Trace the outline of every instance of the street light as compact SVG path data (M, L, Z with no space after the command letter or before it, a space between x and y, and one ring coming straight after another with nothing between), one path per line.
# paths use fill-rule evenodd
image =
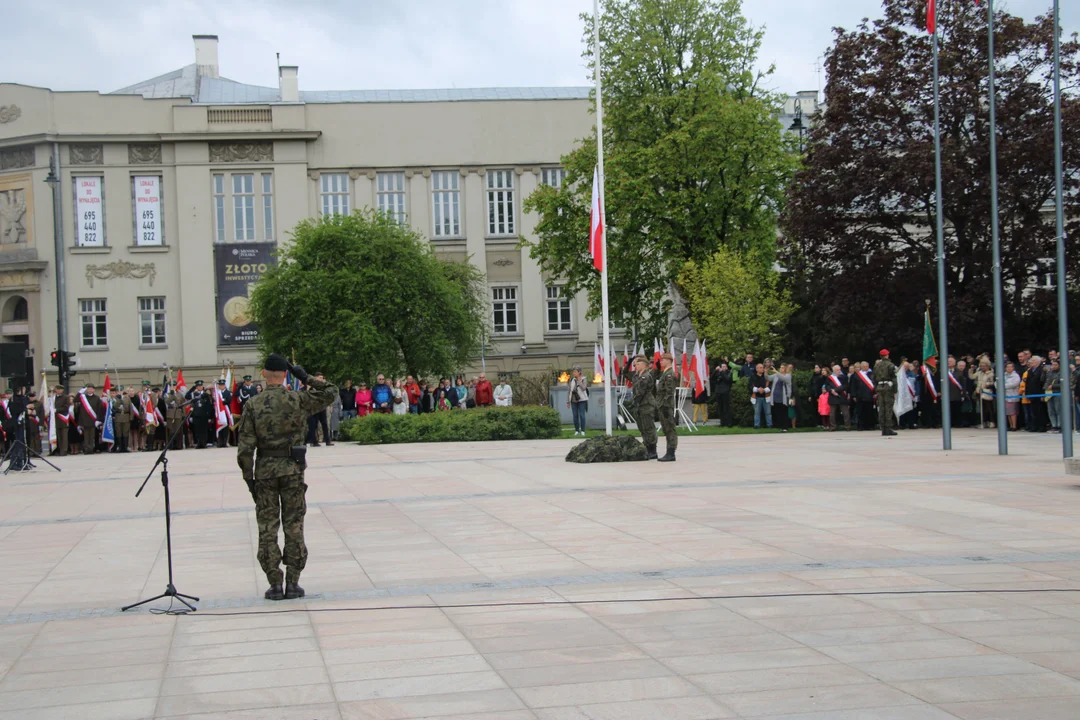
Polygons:
M802 112L801 103L796 99L794 114L794 119L788 130L791 132L797 132L799 136L799 148L800 154L803 150L803 138L806 127L803 123L802 118Z

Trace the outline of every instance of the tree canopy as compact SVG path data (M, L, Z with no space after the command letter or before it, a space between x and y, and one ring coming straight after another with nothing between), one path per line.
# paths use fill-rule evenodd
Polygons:
M680 272L679 285L688 302L695 328L706 341L710 357L734 358L751 351L762 357L781 353L786 335L787 323L795 309L788 291L780 289L778 274L754 264L745 264L737 254L724 247L703 261L690 260Z
M884 0L884 18L850 30L838 29L827 57L826 107L810 132L805 166L792 183L784 225L787 242L781 249L781 262L796 273L798 298L807 311L796 344L830 353L919 344L926 299L936 299L936 220L933 122L932 41L925 28L926 0ZM939 0L942 158L948 322L952 343L974 352L992 348L992 280L987 27L986 6L965 0ZM1047 16L1030 23L1000 11L995 20L1000 227L1007 335L1017 342L1032 342L1044 298L1024 294L1039 269L1039 261L1054 258L1054 147L1051 70L1053 23ZM1067 211L1075 235L1080 204L1080 47L1075 36L1062 43L1063 128ZM1071 279L1076 282L1077 253L1070 253Z
M320 369L332 378L372 378L378 373L401 375L406 372L419 376L448 374L457 370L479 353L486 316L481 272L470 264L443 262L435 256L427 239L384 214L370 211L345 216L335 215L301 222L292 232L293 241L279 250L279 264L269 270L251 292L251 312L258 325L262 352L295 353L296 360L309 369Z
M603 93L609 291L612 316L647 335L666 336L669 286L687 260L706 260L720 247L730 248L752 262L767 268L774 260L777 216L797 162L776 118L782 100L761 87L767 74L754 70L762 34L741 15L741 0L604 0L601 12L601 69ZM567 292L588 291L591 317L600 315L600 275L592 268L587 243L596 139L594 132L562 160L567 175L560 188L541 187L527 199L526 208L540 214L535 239L525 238L544 270L567 281ZM592 63L592 17L585 15L585 56Z

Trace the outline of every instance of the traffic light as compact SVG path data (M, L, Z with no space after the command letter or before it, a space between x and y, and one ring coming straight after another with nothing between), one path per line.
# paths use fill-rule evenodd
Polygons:
M59 369L59 376L61 380L72 377L76 374L72 369L75 364L75 353L70 351L53 351L50 356L51 358L51 364Z

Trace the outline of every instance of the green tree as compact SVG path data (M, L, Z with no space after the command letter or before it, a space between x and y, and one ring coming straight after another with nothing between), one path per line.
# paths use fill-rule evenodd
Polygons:
M788 320L796 309L787 290L779 289L779 275L771 270L763 270L757 263L747 263L732 251L722 248L702 262L691 260L683 266L679 279L680 290L687 299L692 319L699 334L705 338L710 356L735 358L749 351L761 356L776 355L782 351Z
M666 336L669 285L687 260L704 260L721 247L731 248L751 262L767 268L774 260L777 219L785 189L798 164L775 116L781 99L760 86L765 74L753 69L763 32L750 26L741 13L741 0L606 0L602 3L601 30L610 303L613 316L646 335ZM561 159L568 174L560 188L541 187L526 200L526 208L539 213L536 238L524 240L544 270L567 281L567 292L588 291L591 317L600 315L600 275L592 268L587 241L596 140L595 130L579 147ZM592 17L585 16L585 57L592 61Z
M301 222L293 231L293 242L279 250L279 264L266 273L252 291L251 310L259 329L262 352L295 353L297 362L338 379L353 376L371 379L375 374L428 376L455 372L479 352L485 320L482 275L470 264L439 261L424 237L383 214L370 211Z

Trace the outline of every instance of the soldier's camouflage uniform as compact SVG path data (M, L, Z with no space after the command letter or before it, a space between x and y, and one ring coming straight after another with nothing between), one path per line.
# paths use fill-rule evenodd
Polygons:
M655 448L657 442L657 435L655 425L657 408L656 395L656 383L651 370L647 369L643 372L634 374L632 380L633 399L637 424L643 442L647 447Z
M306 390L294 391L279 385L273 385L246 401L238 428L238 463L245 479L253 489L259 533L258 560L271 585L281 585L283 580L281 568L282 560L289 570L289 582L296 582L306 564L307 552L303 534L303 526L306 509L304 467L292 459L290 453L292 446L303 446L308 417L328 407L338 395L338 388L324 381L311 376ZM278 545L278 525L284 528L284 556Z
M662 371L656 385L657 405L661 428L665 436L667 450L672 451L677 449L678 439L675 416L675 395L678 384L674 371L670 368Z
M888 357L882 357L876 363L873 370L873 378L875 382L877 398L877 406L879 418L879 425L883 433L892 429L894 416L893 417L897 377L897 368Z

